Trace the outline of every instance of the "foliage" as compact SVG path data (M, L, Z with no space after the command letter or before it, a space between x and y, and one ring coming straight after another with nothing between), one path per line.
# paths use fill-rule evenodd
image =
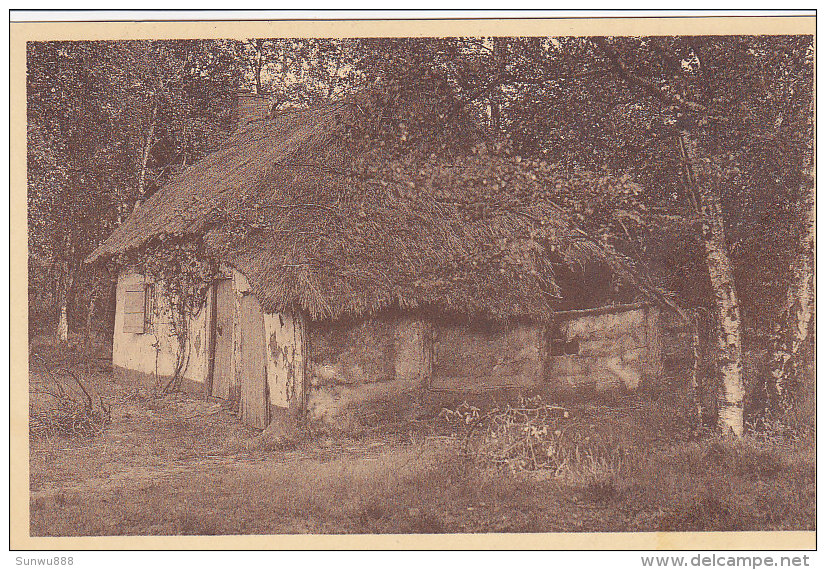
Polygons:
M125 42L30 42L27 47L28 209L30 254L39 261L31 278L47 287L35 286L32 303L41 305L36 314L59 313L61 304L70 304L69 315L79 314L78 308L88 304L95 288L104 289L108 286L106 274L80 271L84 258L131 212L136 201L158 188L179 168L216 149L232 118L229 102L238 79L233 67L235 43L220 41L133 41Z
M724 175L725 214L738 278L742 282L746 323L767 330L773 315L765 311L782 292L788 272L785 266L797 243L789 231L800 225L798 190L793 183L812 129L806 127L807 99L811 94L811 38L805 37L612 38L610 45L632 72L672 97L701 102L706 111L692 113L628 86L614 71L603 50L590 38L478 38L347 40L347 50L332 40L338 58L344 56L349 78L337 82L334 98L365 85L376 85L392 94L399 87L438 93L433 109L459 111L488 133L505 139L516 155L544 160L573 175L582 170L614 174L615 180L630 176L642 189L627 206L615 205L615 195L577 196L574 205L582 209L584 222L618 251L645 264L645 269L663 289L679 293L682 305L708 307L709 292L689 196L685 190L684 167L675 136L677 127L694 120L708 134L704 141L716 141L712 159ZM412 147L417 128L404 120L404 128L391 124L370 133L392 145L402 141ZM325 59L288 62L281 57L289 76L300 68L318 68L316 82L324 82ZM414 110L425 126L443 123L447 117ZM759 266L759 284L749 271ZM606 224L602 212L617 218ZM369 117L379 122L381 113Z
M132 159L126 170L131 191L126 200L141 200L150 195L184 167L218 148L233 127L233 105L238 83L237 45L231 41L176 40L172 41L144 41L112 42L108 47L114 52L112 64L119 75L119 85L122 90L120 103L126 146ZM146 168L145 188L140 188L140 173Z
M188 313L200 310L206 301L206 293L216 274L215 262L207 256L203 245L199 240L163 238L147 246L142 252L131 252L122 259L121 264L133 267L150 281L162 284L163 294L169 299L169 307L176 313Z
M682 279L687 273L701 275L696 239L679 221L690 214L674 132L680 110L627 88L610 71L605 56L589 38L514 38L376 39L252 39L242 43L197 41L73 44L71 49L86 50L85 64L92 69L103 66L95 81L108 77L109 85L96 91L123 94L131 115L128 142L112 148L133 158L125 162L135 165L151 113L153 96L161 97L163 131L149 160L149 193L174 171L174 164L191 164L196 157L185 148L215 148L198 129L214 120L192 114L227 105L207 89L239 81L254 84L257 62L263 67L262 91L271 95L275 107L300 107L343 96L366 86L375 86L391 100L400 89L438 93L432 108L409 108L410 120L381 125L381 113L370 116L380 130L364 131L397 146L399 153L415 146L418 126L434 129L446 121L445 113L460 112L481 127L506 138L517 156L541 159L575 175L582 169L632 177L642 190L631 204L617 207L611 192L577 203L584 221L626 254L644 258L665 289L681 293L687 306L704 304L704 279ZM774 306L783 289L785 256L794 243L796 200L792 195L800 153L806 147L805 98L811 92L810 37L740 37L700 38L614 38L611 45L636 72L669 94L685 93L708 107L706 128L715 130L721 149L715 154L726 174L727 216L744 299L746 318L766 330L764 307ZM437 144L449 149L467 140L461 131ZM608 203L620 218L607 224L599 220ZM135 167L110 186L114 189L137 176ZM210 77L210 82L193 83L187 77ZM111 137L77 135L85 140L106 140ZM125 163L109 154L103 164ZM92 58L90 49L103 50L103 57ZM56 164L46 151L41 163ZM64 112L71 124L81 122ZM494 106L500 119L493 126ZM762 268L756 276L746 269ZM107 121L84 122L88 127ZM82 102L69 92L67 99Z
M685 186L684 166L676 136L678 128L689 126L697 131L720 179L725 222L747 329L768 331L777 317L771 308L779 306L791 275L789 264L798 263L800 237L812 196L805 169L806 156L812 154L812 38L808 36L711 36L703 37L611 38L605 43L626 68L621 74L596 38L454 38L435 40L402 40L365 43L376 50L372 75L405 77L423 66L453 89L455 100L491 134L505 138L518 156L544 160L571 174L584 170L631 177L642 189L629 207L612 207L621 217L610 224L600 223L604 203L614 204L610 191L589 206L589 196L577 196L584 211L595 212L582 220L627 256L643 261L662 289L677 292L683 307L709 307L710 292L699 244L693 204ZM643 87L626 81L622 73L644 82Z
M309 106L337 98L352 92L355 86L362 83L364 72L360 63L365 56L360 40L328 38L307 38L303 39L283 38L270 39L256 38L244 41L240 50L240 58L243 63L244 79L255 87L256 93L269 95L273 109Z

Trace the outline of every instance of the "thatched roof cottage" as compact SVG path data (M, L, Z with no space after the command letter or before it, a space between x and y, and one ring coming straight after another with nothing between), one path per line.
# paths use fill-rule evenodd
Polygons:
M566 182L547 167L486 150L454 115L431 118L435 106L422 99L385 101L366 96L309 109L268 114L262 102L251 96L245 99L242 125L220 150L191 166L145 201L90 257L88 261L119 260L113 362L123 375L159 379L179 372L190 389L237 404L244 421L260 428L289 411L332 420L380 403L405 407L432 393L478 392L495 388L554 389L585 387L632 389L656 376L661 361L656 309L644 303L617 304L610 291L612 264L547 196L547 185ZM193 243L216 263L203 302L192 311L182 361L180 335L160 293L166 285L140 273L138 260L148 249L172 243Z

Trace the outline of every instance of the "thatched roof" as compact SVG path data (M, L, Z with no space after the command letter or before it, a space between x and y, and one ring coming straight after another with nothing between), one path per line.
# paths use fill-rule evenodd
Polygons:
M575 266L601 255L549 200L543 198L546 185L565 182L550 170L537 177L537 170L514 157L488 152L476 144L473 151L440 141L429 155L430 146L417 143L418 152L407 152L408 126L366 106L364 100L350 100L312 109L283 112L235 134L224 148L193 165L143 203L87 260L109 258L173 236L202 238L211 255L243 272L265 311L280 311L297 304L316 319L360 315L390 307L421 308L499 319L524 318L549 320L560 296L553 269L561 263ZM380 143L375 127L390 124L399 144Z

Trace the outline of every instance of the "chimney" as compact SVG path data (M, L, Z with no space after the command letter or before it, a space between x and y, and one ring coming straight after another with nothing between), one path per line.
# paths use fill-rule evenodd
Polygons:
M243 130L253 122L260 121L268 117L270 110L270 104L269 97L265 95L261 95L247 90L240 90L237 95L235 114L235 118L236 130Z

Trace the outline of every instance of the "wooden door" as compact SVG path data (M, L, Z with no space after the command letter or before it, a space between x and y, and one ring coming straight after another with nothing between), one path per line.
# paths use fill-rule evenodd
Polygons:
M241 361L240 388L240 415L243 422L253 427L261 429L266 428L269 422L269 399L267 391L266 372L266 359L264 335L264 316L259 303L253 294L248 294L241 297L239 321L241 336L240 357Z
M215 282L216 291L215 316L215 351L212 374L212 396L224 399L230 399L231 389L234 374L232 361L233 343L233 288L231 279L223 279Z

